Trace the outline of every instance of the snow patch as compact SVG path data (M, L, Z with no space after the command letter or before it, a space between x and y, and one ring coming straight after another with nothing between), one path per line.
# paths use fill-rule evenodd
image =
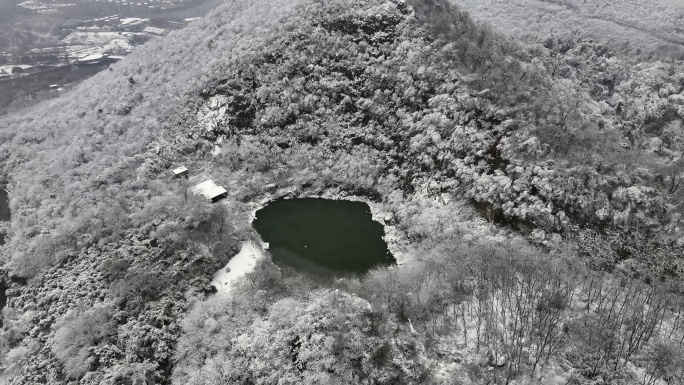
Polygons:
M213 156L217 156L221 154L222 152L222 148L219 146L217 145L216 144L211 152L212 157Z
M211 285L215 287L218 292L229 293L234 285L235 282L250 272L253 271L258 261L264 257L264 251L251 241L246 241L242 243L240 252L231 258L228 264L215 273Z
M223 95L216 95L209 98L205 104L197 111L197 117L198 123L204 130L209 132L217 130L221 127L225 127L229 121L229 117L227 111L227 107L231 99Z

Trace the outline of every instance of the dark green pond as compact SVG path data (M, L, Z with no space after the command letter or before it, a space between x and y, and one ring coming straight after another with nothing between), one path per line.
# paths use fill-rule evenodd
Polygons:
M301 198L289 200L282 199L273 202L257 212L253 225L264 241L269 243L269 250L275 263L288 265L297 269L323 276L361 274L376 266L393 264L396 262L383 239L384 230L381 224L372 220L369 206L365 203L359 202L313 198Z
M0 187L0 221L10 221L10 212L9 208L8 195L7 191ZM4 244L4 235L0 233L0 245Z

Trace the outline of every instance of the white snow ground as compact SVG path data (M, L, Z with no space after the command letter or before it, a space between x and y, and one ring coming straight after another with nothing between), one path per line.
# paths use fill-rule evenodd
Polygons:
M217 288L218 292L229 293L233 286L234 282L238 280L255 268L257 262L262 258L264 254L260 247L250 241L246 241L242 243L240 252L231 258L227 265L222 268L214 274L211 284Z

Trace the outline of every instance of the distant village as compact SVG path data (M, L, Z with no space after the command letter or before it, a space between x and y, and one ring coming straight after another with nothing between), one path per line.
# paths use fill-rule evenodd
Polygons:
M158 16L171 12L186 9L202 2L204 0L91 0L28 0L19 4L20 6L34 11L40 14L52 14L64 11L70 12L75 14L79 13L98 14L106 15L109 14L118 14L128 16Z
M33 48L18 58L9 57L6 61L10 64L0 65L0 79L15 78L35 74L39 72L70 64L80 66L98 65L118 61L152 38L165 35L172 30L179 29L200 18L189 18L181 20L169 20L159 17L155 18L127 17L119 14L100 18L85 20L70 28L63 28L61 37L57 43L51 46ZM31 0L21 5L39 11L57 9L65 6L65 4L47 4ZM11 56L3 51L0 55ZM112 4L122 2L111 0ZM123 1L123 5L129 4Z
M138 2L119 0L28 0L16 6L24 10L22 15L35 15L19 19L28 23L41 17L50 18L54 24L45 35L32 41L19 41L15 44L10 40L0 52L0 115L11 109L22 108L46 99L55 97L71 88L79 82L107 68L112 63L120 60L151 39L185 27L200 18L185 18L179 15L194 13L182 11L198 5L207 0L150 0Z

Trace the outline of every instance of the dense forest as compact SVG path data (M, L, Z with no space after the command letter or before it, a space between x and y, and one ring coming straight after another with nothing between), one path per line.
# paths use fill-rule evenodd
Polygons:
M654 54L681 59L684 54L684 9L667 5L668 1L634 0L625 1L571 0L525 0L517 1L501 0L489 1L467 0L455 0L460 5L476 18L485 20L495 26L504 34L512 34L521 39L531 36L533 41L543 36L569 37L575 34L609 43L612 51L621 52ZM677 0L671 2L677 5Z
M262 0L230 0L191 26L150 42L127 58L58 98L0 118L0 180L10 192L12 221L0 228L8 236L0 251L7 290L0 341L1 382L11 384L291 384L523 384L676 384L684 382L684 324L682 214L684 167L684 60L669 51L626 48L588 33L507 35L470 16L468 1L462 7L443 0ZM250 212L262 199L287 194L294 196L328 195L361 197L392 213L393 224L405 239L406 262L356 278L321 279L263 261L231 295L213 294L210 276L237 252L240 242L259 237L249 225ZM213 206L187 192L192 182L212 178L228 189L228 198ZM633 24L681 46L678 34L638 20ZM172 178L169 171L180 164L190 168L190 180ZM613 8L604 7L603 19L617 18Z

